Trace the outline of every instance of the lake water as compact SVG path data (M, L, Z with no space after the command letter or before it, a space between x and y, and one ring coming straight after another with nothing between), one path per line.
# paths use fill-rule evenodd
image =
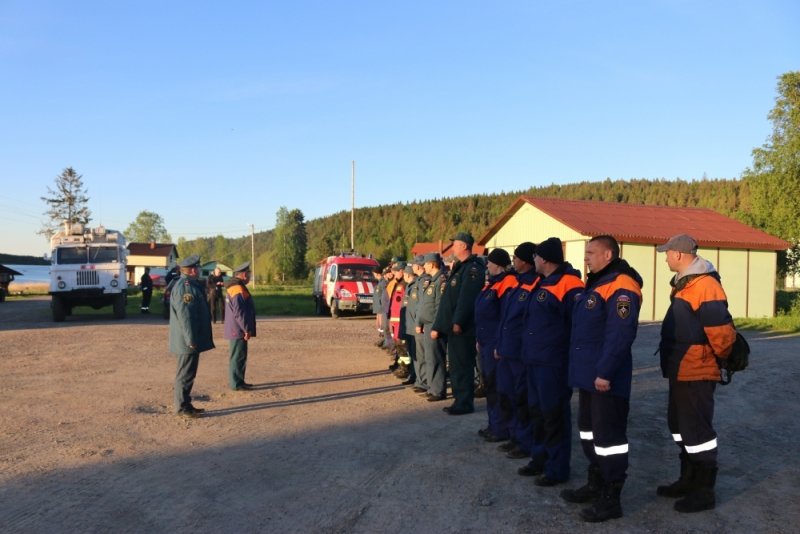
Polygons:
M49 284L50 277L49 275L50 265L22 265L4 264L5 266L18 272L22 273L22 276L15 276L15 280L11 283L44 283Z

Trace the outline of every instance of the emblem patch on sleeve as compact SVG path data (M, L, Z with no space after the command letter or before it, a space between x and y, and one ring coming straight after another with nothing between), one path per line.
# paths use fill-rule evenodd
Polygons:
M190 294L188 293L183 295L183 302L186 304L190 304L193 300L193 296Z
M616 308L618 316L622 319L626 319L630 316L631 310L631 299L626 295L622 295L617 298L616 304Z

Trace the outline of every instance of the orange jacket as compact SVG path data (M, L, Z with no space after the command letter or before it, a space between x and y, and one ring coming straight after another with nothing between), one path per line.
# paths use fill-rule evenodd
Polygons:
M727 307L727 297L721 285L718 273L711 266L712 271L686 276L671 283L673 287L670 306L662 324L660 350L661 364L663 376L681 381L720 380L720 375L717 358L728 358L736 333L731 316Z

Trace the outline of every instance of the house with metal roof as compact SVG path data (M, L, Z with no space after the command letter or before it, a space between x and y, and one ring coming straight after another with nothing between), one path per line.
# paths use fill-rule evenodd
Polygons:
M606 234L614 236L620 243L622 257L640 273L644 281L641 320L661 320L669 306L670 280L674 274L667 267L664 254L656 252L655 247L665 242L674 234L686 233L694 237L699 246L698 254L713 263L721 275L731 314L735 317L773 317L775 312L777 265L777 251L787 249L790 243L708 209L537 198L520 195L477 242L490 249L499 247L511 252L520 242L529 241L537 243L551 236L559 237L563 242L565 259L585 275L584 248L590 237Z
M127 269L128 283L132 285L139 285L140 278L144 271L145 267L150 267L154 285L159 286L163 285L163 279L167 271L176 265L178 254L176 246L172 243L140 242L132 242L128 244Z

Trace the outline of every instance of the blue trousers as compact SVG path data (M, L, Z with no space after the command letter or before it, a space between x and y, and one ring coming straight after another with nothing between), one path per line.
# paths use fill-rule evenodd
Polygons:
M534 365L526 365L528 403L533 439L532 457L535 462L543 462L544 474L553 480L564 481L568 479L570 474L571 439L571 411L570 402L573 390L567 386L567 365L555 367Z
M509 429L511 439L524 451L530 452L533 444L532 429L528 409L527 385L525 364L519 359L503 357L498 361L497 374L497 385L502 417Z
M486 402L488 421L488 429L491 434L500 438L509 438L509 430L508 425L503 423L503 418L500 407L500 401L497 388L497 373L498 361L494 359L494 343L480 345L480 356Z

